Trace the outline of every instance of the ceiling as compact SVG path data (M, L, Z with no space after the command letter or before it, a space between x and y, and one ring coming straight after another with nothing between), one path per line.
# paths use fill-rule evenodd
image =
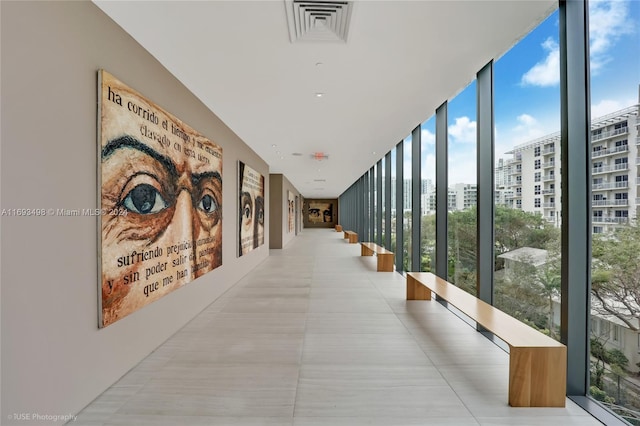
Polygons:
M281 173L307 198L336 198L419 124L429 118L444 101L452 98L473 80L477 71L492 59L499 57L558 7L554 0L388 1L363 0L354 2L345 43L325 30L327 41L290 40L286 8L292 2L283 0L241 1L93 1L155 57L259 155L268 163L270 173ZM318 160L311 157L315 153L324 153L328 158Z

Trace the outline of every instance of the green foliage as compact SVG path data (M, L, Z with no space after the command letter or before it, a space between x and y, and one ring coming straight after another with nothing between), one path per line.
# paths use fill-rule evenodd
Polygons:
M592 364L591 366L590 377L590 383L594 386L600 389L603 387L604 370L604 366L599 363Z
M606 352L603 344L600 340L595 338L591 338L590 341L590 349L591 355L600 360L604 361L606 356Z
M595 399L601 402L608 403L615 403L615 400L611 397L604 391L599 388L599 387L592 385L589 390L590 395Z
M495 233L496 255L502 254L516 249L521 247L546 248L551 241L560 241L560 235L559 230L548 223L540 215L511 208L502 206L496 206L495 211Z
M613 315L625 323L627 327L633 330L638 330L637 321L640 316L640 265L640 227L636 224L618 227L612 234L597 234L593 236L592 254L593 260L592 280L591 285L596 308L601 314Z
M624 354L624 353L617 349L611 349L607 351L606 360L607 363L613 366L617 366L623 369L627 368L629 360Z
M590 351L592 356L598 360L610 365L612 368L617 367L623 370L627 368L629 361L623 352L616 348L606 349L602 341L596 338L590 338Z

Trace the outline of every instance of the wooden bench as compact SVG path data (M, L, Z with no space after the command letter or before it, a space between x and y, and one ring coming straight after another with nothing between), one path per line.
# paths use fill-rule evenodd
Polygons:
M336 224L335 227L336 232L343 232L343 229L341 225Z
M344 239L348 239L348 242L351 243L357 243L358 241L358 234L352 231L344 231Z
M516 407L565 407L566 385L567 347L505 313L431 273L407 272L407 300L430 300L432 291L509 345L509 405Z
M394 262L394 253L374 243L370 242L361 242L361 256L371 256L375 253L377 256L377 272L393 272Z

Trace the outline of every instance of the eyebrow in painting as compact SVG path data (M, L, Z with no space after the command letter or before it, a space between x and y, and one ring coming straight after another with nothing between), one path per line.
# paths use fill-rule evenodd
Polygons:
M191 179L193 186L197 186L201 180L206 179L213 179L217 180L220 184L222 184L222 180L221 176L218 172L214 171L208 171L210 172L197 173L193 173Z
M252 207L253 205L253 201L251 195L247 192L242 192L241 197L242 203L245 204L250 204Z
M105 147L103 148L101 156L103 161L110 157L113 153L119 149L128 148L137 150L151 157L163 165L172 177L177 177L178 173L175 165L170 158L161 154L147 145L141 142L135 138L129 135L126 135L109 141Z

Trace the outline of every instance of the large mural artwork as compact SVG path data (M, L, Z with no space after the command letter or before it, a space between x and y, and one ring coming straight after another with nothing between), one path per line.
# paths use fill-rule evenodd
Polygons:
M99 73L99 125L98 148L100 213L99 224L99 282L99 326L104 327L130 314L214 269L222 264L222 148L102 69Z

